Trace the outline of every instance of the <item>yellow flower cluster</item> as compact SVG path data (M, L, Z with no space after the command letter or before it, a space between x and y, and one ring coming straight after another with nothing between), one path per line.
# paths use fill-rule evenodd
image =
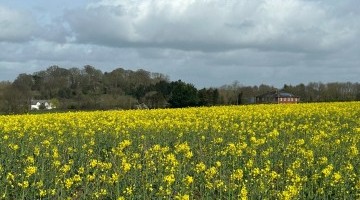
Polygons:
M0 199L238 199L360 199L360 160L359 156L360 144L360 102L349 102L347 103L320 103L312 104L229 106L177 109L106 111L0 116Z

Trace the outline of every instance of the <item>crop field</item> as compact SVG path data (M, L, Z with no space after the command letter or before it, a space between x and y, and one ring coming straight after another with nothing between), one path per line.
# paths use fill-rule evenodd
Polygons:
M0 116L0 199L360 199L360 101L346 103L330 103L279 105L226 106L178 109L80 112L72 113Z

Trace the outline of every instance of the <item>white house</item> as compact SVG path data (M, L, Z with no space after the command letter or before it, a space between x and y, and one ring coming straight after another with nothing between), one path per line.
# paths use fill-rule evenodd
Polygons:
M49 101L51 100L31 100L31 110L40 110L41 108L49 110L55 108L55 106Z

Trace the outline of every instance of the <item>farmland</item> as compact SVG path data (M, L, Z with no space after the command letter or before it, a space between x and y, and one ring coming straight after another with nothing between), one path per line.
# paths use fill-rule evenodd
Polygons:
M0 116L0 199L168 199L341 199L360 199L360 101L346 103L329 103L278 105L225 106L175 109L79 112L51 114Z

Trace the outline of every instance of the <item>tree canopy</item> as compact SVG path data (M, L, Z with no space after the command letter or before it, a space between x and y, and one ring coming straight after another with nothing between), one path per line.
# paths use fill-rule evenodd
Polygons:
M141 108L137 105L146 105L145 108L161 108L170 107L177 108L195 106L233 105L254 103L254 97L261 94L280 89L264 84L257 86L244 86L237 82L217 88L203 88L199 90L192 84L181 81L170 81L167 75L159 73L155 73L140 69L135 71L118 68L110 72L104 72L89 65L87 65L82 68L72 68L68 69L57 66L51 66L44 70L29 74L22 73L12 82L0 82L0 113L25 113L30 111L30 104L31 100L50 100L56 103L57 110L71 110L122 109ZM347 82L343 83L335 82L331 83L311 82L306 85L302 83L294 86L290 85L285 85L280 90L291 93L300 97L302 102L339 101L351 101L360 100L360 84Z

